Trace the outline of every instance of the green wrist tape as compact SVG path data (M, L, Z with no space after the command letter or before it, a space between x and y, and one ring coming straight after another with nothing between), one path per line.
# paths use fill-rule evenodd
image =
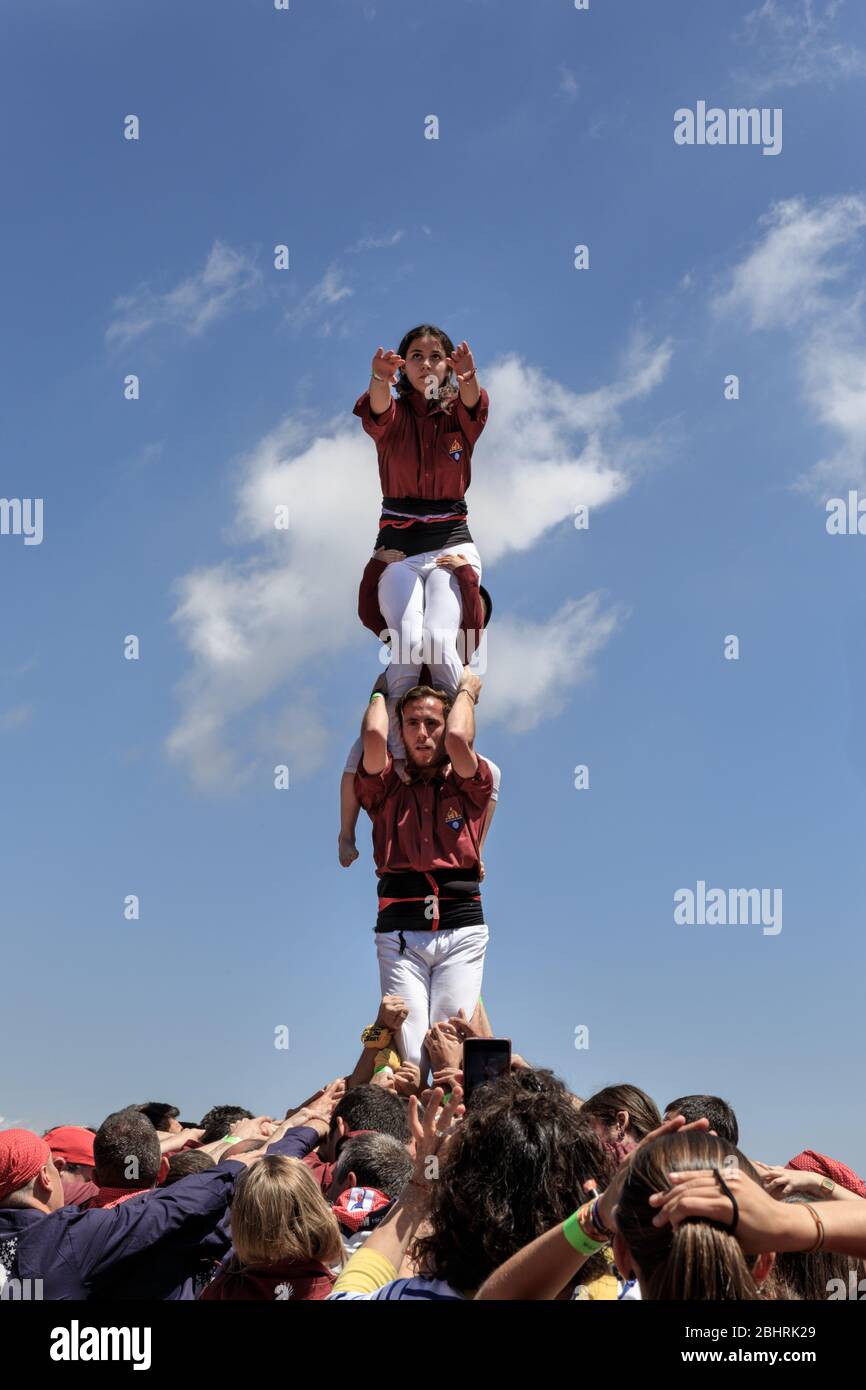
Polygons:
M580 1225L577 1211L566 1219L562 1226L562 1233L570 1245L579 1253L589 1256L603 1248L606 1242L594 1242L585 1234Z
M233 1144L238 1142L242 1142L241 1138L237 1136L226 1135L220 1142L227 1144Z

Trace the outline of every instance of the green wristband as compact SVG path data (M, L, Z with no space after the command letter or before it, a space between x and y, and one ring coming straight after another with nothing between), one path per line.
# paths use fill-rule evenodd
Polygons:
M377 697L385 699L383 692L379 691L373 691L370 697L370 703L372 703L372 700Z
M242 1139L238 1136L225 1135L220 1142L226 1144L233 1144L238 1142L242 1142Z
M580 1225L577 1212L575 1212L562 1224L562 1233L570 1245L578 1252L586 1256L590 1256L603 1248L608 1242L594 1242L585 1234Z

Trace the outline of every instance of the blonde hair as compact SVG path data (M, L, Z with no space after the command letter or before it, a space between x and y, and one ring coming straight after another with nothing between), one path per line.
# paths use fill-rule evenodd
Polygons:
M268 1155L245 1171L237 1182L231 1208L231 1235L238 1263L242 1266L272 1265L284 1260L319 1261L327 1265L341 1261L343 1246L338 1224L310 1170L300 1159L279 1155Z

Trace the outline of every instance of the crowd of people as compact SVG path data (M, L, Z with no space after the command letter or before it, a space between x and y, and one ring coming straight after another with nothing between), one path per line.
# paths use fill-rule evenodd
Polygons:
M99 1300L465 1300L818 1300L860 1297L866 1284L866 1184L846 1165L807 1148L782 1168L745 1155L732 1106L711 1095L676 1096L662 1110L636 1085L614 1085L582 1100L557 1075L514 1054L507 1072L464 1093L463 1050L467 1040L492 1036L484 1005L435 1024L423 1040L432 1075L401 1059L391 1043L409 1009L399 996L385 996L353 1073L328 1083L280 1120L238 1106L216 1105L193 1126L170 1104L150 1102L115 1110L97 1129L66 1123L41 1134L21 1129L0 1130L0 1297Z

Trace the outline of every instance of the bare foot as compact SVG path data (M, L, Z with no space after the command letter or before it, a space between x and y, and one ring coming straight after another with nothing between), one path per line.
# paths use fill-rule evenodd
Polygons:
M339 861L342 867L349 867L353 861L359 857L354 838L349 835L345 835L341 833L338 838L338 845Z

